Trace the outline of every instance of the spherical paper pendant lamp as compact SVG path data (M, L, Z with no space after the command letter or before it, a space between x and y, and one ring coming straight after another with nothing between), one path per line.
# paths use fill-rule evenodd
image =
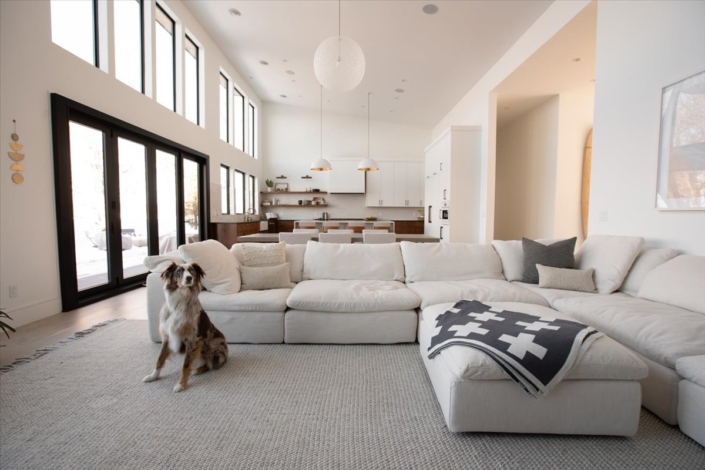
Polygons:
M352 39L342 36L340 32L340 0L339 3L339 35L328 38L321 43L314 54L314 72L319 83L329 90L337 92L348 92L358 86L364 76L365 70L365 59L363 51L357 43Z

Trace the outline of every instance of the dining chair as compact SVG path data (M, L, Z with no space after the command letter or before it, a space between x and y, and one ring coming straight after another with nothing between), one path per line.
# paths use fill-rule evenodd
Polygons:
M396 243L396 233L384 233L365 231L363 234L363 244L375 244Z
M279 241L288 244L307 244L312 238L313 233L306 233L280 232L279 235Z
M352 233L323 233L319 235L319 242L324 243L329 243L348 244L352 243Z

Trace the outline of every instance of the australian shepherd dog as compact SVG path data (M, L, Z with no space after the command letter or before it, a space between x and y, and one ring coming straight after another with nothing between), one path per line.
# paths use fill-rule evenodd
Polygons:
M198 375L213 369L219 369L227 361L228 351L225 337L212 323L198 300L198 296L201 290L201 281L205 274L202 268L196 263L179 265L172 263L160 276L164 284L166 302L160 313L160 334L162 342L161 350L154 371L143 379L144 382L151 382L158 379L163 366L172 353L185 355L179 383L174 388L174 393L186 389L192 370Z

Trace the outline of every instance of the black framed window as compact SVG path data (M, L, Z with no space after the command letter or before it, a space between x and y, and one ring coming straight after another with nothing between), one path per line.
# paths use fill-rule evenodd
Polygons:
M246 192L246 177L245 173L238 170L234 170L234 192L235 214L245 214Z
M165 253L177 249L180 245L206 239L208 223L208 156L56 94L51 94L57 224L62 302L63 311L71 310L143 285L147 272L142 262L145 256Z
M248 195L247 200L247 205L248 205L247 209L249 213L253 214L257 213L256 202L256 177L253 175L249 175Z
M249 155L253 157L253 158L257 158L256 138L257 134L256 107L250 101L249 106Z
M115 68L116 78L139 92L144 92L144 49L143 4L142 0L124 0L114 2L113 16L114 22L113 28L114 38Z
M199 101L200 97L199 68L199 48L187 34L185 38L184 85L185 91L185 118L197 125L200 125L199 110L200 105Z
M157 102L174 111L176 110L176 84L175 51L175 22L158 3L156 9L156 39L155 37L156 51L155 69L156 73L156 98Z
M51 0L51 34L53 42L66 50L97 67L99 66L98 32L98 23L97 19L98 11L97 0L85 0L81 1L69 0Z
M244 95L237 87L233 87L233 106L234 128L234 143L235 147L244 152L245 150L245 120L246 122L245 114L246 108L245 104L246 100Z
M224 142L229 142L229 108L228 97L229 79L222 73L219 74L219 116L220 137Z
M230 195L231 191L230 172L230 167L221 164L220 169L221 197L221 214L230 214Z

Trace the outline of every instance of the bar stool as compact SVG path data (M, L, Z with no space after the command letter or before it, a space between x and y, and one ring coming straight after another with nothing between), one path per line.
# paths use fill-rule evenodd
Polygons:
M338 222L323 222L322 225L322 232L325 233L329 232L332 229L339 229L340 227L340 223Z
M354 233L362 233L365 228L366 224L363 220L362 222L349 222L348 225L348 229L352 229Z
M317 228L316 223L315 221L300 221L298 224L298 228L301 229L315 229Z
M387 232L391 232L391 227L392 223L390 222L374 222L372 227L376 230L386 230Z

